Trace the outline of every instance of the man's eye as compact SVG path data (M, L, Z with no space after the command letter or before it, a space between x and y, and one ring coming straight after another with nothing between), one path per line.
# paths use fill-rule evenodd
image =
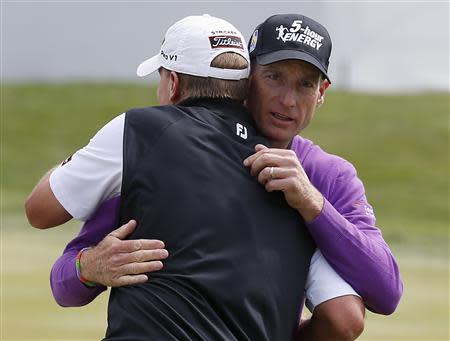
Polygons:
M314 87L314 83L308 80L302 80L301 82L301 86L304 87L308 88L312 88Z
M272 80L278 80L280 79L280 75L277 73L270 73L269 75L268 73L268 78Z

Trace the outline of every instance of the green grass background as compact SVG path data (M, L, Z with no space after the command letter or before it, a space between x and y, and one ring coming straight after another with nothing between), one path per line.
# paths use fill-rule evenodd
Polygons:
M375 209L379 225L398 259L405 286L404 296L397 311L389 317L368 313L365 331L359 340L449 340L449 94L429 93L410 95L374 95L328 91L326 103L316 114L314 121L304 134L315 141L328 151L343 156L354 164L366 186L368 197ZM45 231L31 229L23 213L23 201L34 185L45 172L84 144L104 123L127 109L155 103L155 87L126 84L33 84L29 85L3 85L1 96L1 301L0 340L97 340L103 336L106 325L107 293L90 305L82 308L61 308L53 301L48 281L50 266L62 251L67 241L77 233L80 225L74 221L61 227Z

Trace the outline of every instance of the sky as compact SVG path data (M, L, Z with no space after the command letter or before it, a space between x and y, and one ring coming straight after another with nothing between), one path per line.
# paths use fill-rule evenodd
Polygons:
M185 16L207 13L231 21L248 40L254 28L270 15L278 13L301 13L319 21L329 30L333 43L329 72L333 87L352 90L390 92L449 91L449 1L294 1L289 2L265 1L68 1L1 1L1 74L3 82L51 81L149 81L137 79L136 68L141 61L158 53L166 29L175 22Z

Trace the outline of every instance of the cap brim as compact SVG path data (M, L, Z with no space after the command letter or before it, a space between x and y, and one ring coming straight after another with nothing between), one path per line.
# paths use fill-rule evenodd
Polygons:
M146 60L139 65L136 72L139 77L147 76L148 75L156 71L161 67L160 56L159 54L158 54Z
M258 64L265 65L273 63L284 60L292 59L301 60L305 61L313 65L319 69L324 75L331 84L331 82L326 71L318 60L314 57L307 53L301 51L293 50L278 50L276 51L257 56L256 57L256 61Z

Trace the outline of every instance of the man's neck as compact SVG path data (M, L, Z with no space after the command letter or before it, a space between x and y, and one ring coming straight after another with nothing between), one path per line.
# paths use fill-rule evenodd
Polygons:
M271 148L285 149L289 149L292 143L292 139L289 143L273 141L269 141L270 143Z

